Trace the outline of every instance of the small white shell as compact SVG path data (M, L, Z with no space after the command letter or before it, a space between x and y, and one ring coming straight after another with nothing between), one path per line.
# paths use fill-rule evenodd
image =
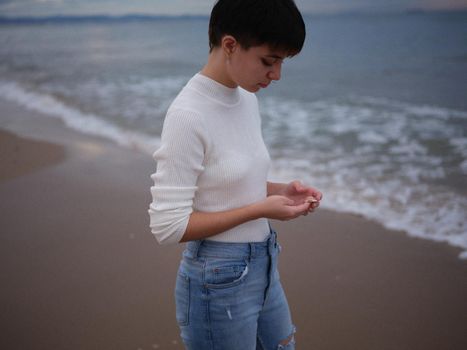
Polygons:
M319 201L315 198L313 197L309 197L304 201L310 203L315 203Z

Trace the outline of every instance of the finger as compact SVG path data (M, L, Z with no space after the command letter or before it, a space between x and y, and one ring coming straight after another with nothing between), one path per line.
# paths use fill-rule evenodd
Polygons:
M303 193L307 191L307 189L299 180L295 180L294 182L293 180L293 187L295 191L299 193Z
M296 213L299 215L301 215L305 213L308 213L309 207L309 203L303 203L305 204L297 205L296 208Z
M300 186L300 181L296 180L293 180L291 184L294 190L298 190L298 189Z
M293 214L291 215L297 216L301 215L306 212L307 212L309 208L309 204L308 203L304 203L302 204L294 205L290 206L290 210L291 209Z
M321 200L322 198L322 193L318 190L312 187L308 187L307 189L310 195L311 196L318 200Z

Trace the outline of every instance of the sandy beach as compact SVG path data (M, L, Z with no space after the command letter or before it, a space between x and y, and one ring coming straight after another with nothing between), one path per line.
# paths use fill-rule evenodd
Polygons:
M159 246L149 231L147 209L150 199L151 173L156 169L152 157L141 152L120 147L107 140L82 134L66 128L59 120L43 116L1 99L0 104L0 154L2 165L0 176L0 254L1 282L0 345L2 349L132 350L161 349L182 349L175 318L173 291L176 271L183 246ZM292 222L273 222L283 248L280 264L281 279L288 296L297 330L297 349L341 350L346 349L373 350L467 350L467 261L458 259L459 249L443 244L408 237L405 233L386 230L382 226L359 217L320 209L315 213Z

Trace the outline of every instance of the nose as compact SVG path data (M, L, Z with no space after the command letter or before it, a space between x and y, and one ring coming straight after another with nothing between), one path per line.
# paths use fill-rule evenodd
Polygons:
M281 76L281 72L282 62L277 62L279 63L274 64L271 71L268 72L268 78L271 80L276 80L276 81L280 80Z

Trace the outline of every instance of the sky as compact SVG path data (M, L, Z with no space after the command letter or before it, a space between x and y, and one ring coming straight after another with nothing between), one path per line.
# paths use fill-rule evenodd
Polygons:
M0 0L0 16L35 16L66 15L94 15L98 14L111 15L136 14L159 15L204 15L208 16L215 0ZM397 12L409 9L436 10L448 10L467 9L467 0L296 0L297 5L303 13L313 14L351 12Z

